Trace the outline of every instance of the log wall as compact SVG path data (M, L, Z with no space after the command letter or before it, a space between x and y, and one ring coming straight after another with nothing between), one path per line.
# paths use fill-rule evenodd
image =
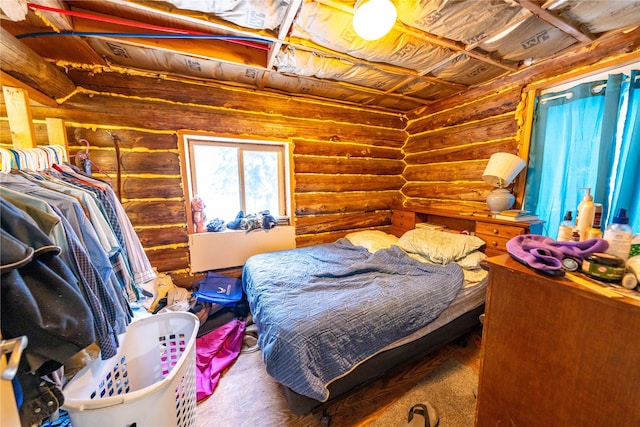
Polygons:
M128 215L137 232L153 266L164 272L172 272L176 282L187 285L194 280L188 271L187 219L177 137L178 130L209 132L227 137L274 139L288 141L293 146L293 199L298 246L331 241L352 231L367 228L385 229L390 225L391 205L401 202L399 190L404 183L402 146L406 139L406 119L400 114L382 113L219 87L132 75L128 76L105 72L95 74L82 71L70 71L69 75L80 89L56 108L35 104L31 106L38 144L47 144L45 118L56 117L64 120L71 154L86 151L80 140L85 139L90 143L89 154L97 176L110 177ZM4 102L0 107L0 145L12 146Z
M542 87L549 82L557 83L562 80L617 67L624 63L638 61L640 54L640 29L636 28L626 34L605 38L596 43L582 47L497 80L490 84L474 88L455 96L418 109L407 114L409 121L407 127L408 138L404 148L406 168L402 176L406 181L402 189L405 207L430 207L466 213L488 212L485 200L492 187L482 181L482 174L491 154L502 150L528 158L528 138L525 117L525 93L532 88ZM526 175L524 170L518 177L514 186L516 197L520 196Z
M293 148L293 196L297 242L301 246L335 240L349 232L367 228L389 229L392 205L403 203L407 206L432 207L468 212L485 210L485 196L492 189L480 180L488 157L496 151L519 152L523 143L523 94L529 85L540 85L561 75L575 76L597 67L615 66L640 52L640 28L620 36L608 38L461 94L402 115L258 93L226 86L179 81L163 76L124 75L100 68L87 71L70 68L67 73L78 89L55 107L32 103L32 111L38 144L47 144L45 119L51 117L64 119L72 154L84 150L81 139L90 141L90 158L111 179L153 265L161 271L172 272L177 282L190 283L187 246L187 213L183 192L177 136L178 130L210 132L228 137L275 139L289 141ZM6 106L0 103L0 146L11 146Z

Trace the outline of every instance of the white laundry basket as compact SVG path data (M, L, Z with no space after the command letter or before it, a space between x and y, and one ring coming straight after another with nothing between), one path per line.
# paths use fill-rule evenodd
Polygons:
M196 408L195 345L199 322L195 315L185 312L172 312L158 314L132 322L121 337L118 354L107 360L97 359L91 362L77 374L63 390L65 400L62 408L68 411L73 427L156 427L165 426L185 427L194 425Z

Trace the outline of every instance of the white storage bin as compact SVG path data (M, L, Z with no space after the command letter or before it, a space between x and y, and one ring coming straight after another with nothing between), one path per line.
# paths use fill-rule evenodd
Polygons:
M132 322L120 339L120 346L117 355L107 360L97 359L91 362L76 375L63 390L65 400L62 408L68 411L73 427L155 427L166 426L187 427L195 424L196 398L195 343L199 325L198 317L184 311L158 314Z

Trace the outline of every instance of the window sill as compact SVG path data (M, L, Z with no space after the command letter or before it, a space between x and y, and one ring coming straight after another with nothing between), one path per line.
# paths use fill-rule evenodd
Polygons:
M295 248L295 226L276 226L270 230L258 229L247 232L246 230L227 230L219 232L212 232L189 234L190 269L192 273L218 269L242 266L250 256L266 252Z

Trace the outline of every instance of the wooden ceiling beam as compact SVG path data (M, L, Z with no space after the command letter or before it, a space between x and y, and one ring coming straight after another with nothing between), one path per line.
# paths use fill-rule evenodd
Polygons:
M53 99L39 91L26 84L3 71L0 70L0 84L3 86L8 86L20 88L25 90L28 94L31 101L37 102L45 106L52 107L57 107L58 103Z
M265 87L268 80L268 76L274 66L275 61L283 45L282 41L287 37L290 32L294 22L295 18L299 11L303 0L293 0L289 5L279 29L278 40L271 45L267 58L266 70L264 74L260 86L260 90Z
M529 11L538 18L557 28L582 43L588 43L595 40L595 36L586 30L582 31L560 17L555 15L536 3L530 0L516 0L521 6Z
M165 34L160 32L146 30L144 33L139 30L132 31L128 26L76 18L75 23L75 30L79 32L114 33L114 36L100 36L95 38L115 41L150 49L155 49L207 59L214 59L221 62L255 67L264 69L266 65L266 51L260 49L234 44L228 41L217 39L208 39L190 38L186 44L185 39L157 38L118 37L116 33L120 33Z
M67 15L51 11L42 10L31 8L34 13L39 16L46 25L51 27L55 31L69 31L73 29L72 19ZM68 10L63 1L59 0L30 0L29 3L42 6L48 8L62 10Z
M0 28L0 51L2 51L2 55L0 55L0 68L5 72L18 80L44 94L54 99L66 97L76 89L75 84L59 69L54 65L46 61L35 52L3 28Z

